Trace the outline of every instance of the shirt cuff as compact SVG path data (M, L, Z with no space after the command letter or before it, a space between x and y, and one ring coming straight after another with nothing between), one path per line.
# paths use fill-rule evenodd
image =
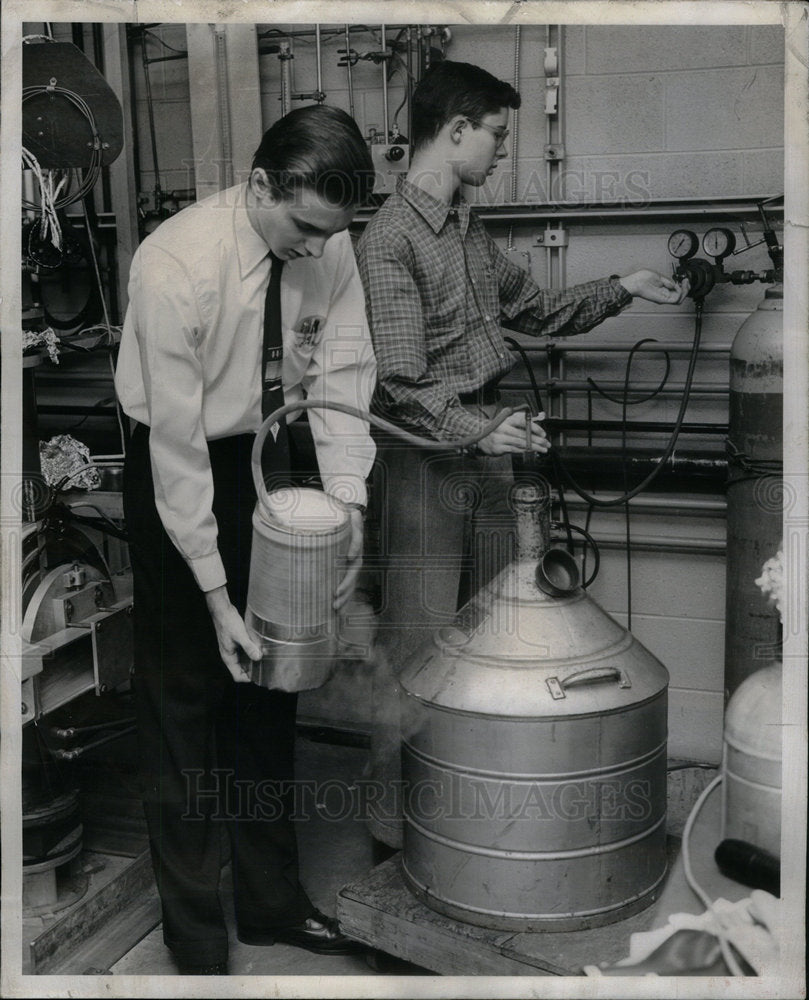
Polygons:
M188 564L200 589L204 592L210 591L226 584L227 579L221 557L218 550L205 556L189 559Z
M615 303L618 308L622 308L627 305L632 301L633 297L621 282L618 275L611 275L608 280L609 283L616 295L616 301Z
M488 421L469 412L458 402L454 402L447 408L444 418L438 427L436 436L439 440L446 441L450 447L457 440L480 434L483 428Z

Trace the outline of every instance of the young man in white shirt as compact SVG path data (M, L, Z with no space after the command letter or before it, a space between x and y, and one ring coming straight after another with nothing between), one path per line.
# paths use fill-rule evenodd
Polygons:
M124 499L135 590L135 698L150 845L163 909L163 933L182 973L225 974L227 967L227 931L218 895L221 821L226 819L230 837L237 930L240 940L257 945L283 941L322 953L341 954L352 948L333 920L316 910L298 881L296 840L290 818L293 772L296 696L249 684L249 661L261 655L243 623L255 497L250 460L254 435L261 423L263 317L272 256L283 262L280 297L283 338L282 383L286 402L309 396L345 402L367 412L375 381L375 363L365 318L363 293L346 227L372 186L373 170L367 147L354 121L338 109L315 105L292 111L264 133L247 182L210 197L164 222L136 251L130 275L129 302L116 373L116 388L123 409L136 423L126 461ZM323 489L351 505L349 566L334 598L339 607L350 597L360 567L366 483L374 453L366 421L332 411L308 410ZM274 808L267 808L268 787L278 790Z

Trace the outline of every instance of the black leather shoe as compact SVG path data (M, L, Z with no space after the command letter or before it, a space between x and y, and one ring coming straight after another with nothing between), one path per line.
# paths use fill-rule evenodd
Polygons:
M227 962L199 965L183 963L178 963L178 970L180 975L216 975L223 976L228 975L228 966Z
M244 944L266 946L278 943L290 944L318 954L339 955L358 953L362 946L349 938L340 931L336 920L316 910L311 916L301 923L290 927L273 928L260 932L237 930L238 940Z

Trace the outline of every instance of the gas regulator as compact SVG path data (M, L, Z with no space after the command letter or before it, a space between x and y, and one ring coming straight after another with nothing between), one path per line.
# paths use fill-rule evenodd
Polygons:
M757 204L763 225L763 237L753 243L749 239L742 223L740 227L745 244L737 249L736 235L731 229L723 227L710 228L702 237L701 246L706 256L713 258L713 262L695 256L700 246L700 240L696 233L687 229L677 229L668 237L668 250L677 263L673 265L673 277L675 281L689 280L689 296L698 300L703 299L717 283L750 284L757 281L770 284L781 281L783 277L783 249L764 209L764 201ZM738 255L765 243L774 267L759 272L739 269L730 271L725 270L724 262L728 258Z

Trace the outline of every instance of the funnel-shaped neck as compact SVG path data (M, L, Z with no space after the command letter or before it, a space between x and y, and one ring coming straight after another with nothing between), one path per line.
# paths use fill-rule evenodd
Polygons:
M518 485L511 494L515 517L517 540L517 558L519 562L529 562L537 563L548 550L550 546L550 493L548 483L542 479L534 483Z

